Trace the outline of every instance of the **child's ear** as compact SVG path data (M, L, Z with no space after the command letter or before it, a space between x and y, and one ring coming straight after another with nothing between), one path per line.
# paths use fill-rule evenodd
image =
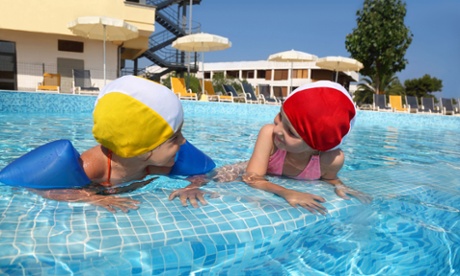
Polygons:
M151 156L153 152L153 150L150 151L139 156L143 161L147 161Z

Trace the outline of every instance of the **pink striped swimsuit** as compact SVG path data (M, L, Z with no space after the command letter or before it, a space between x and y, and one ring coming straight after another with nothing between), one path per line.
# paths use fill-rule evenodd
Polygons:
M319 155L313 155L310 160L305 169L298 175L292 178L300 180L316 180L321 178L320 161ZM281 176L283 168L284 162L287 152L283 150L278 149L274 154L270 156L267 171L268 174Z

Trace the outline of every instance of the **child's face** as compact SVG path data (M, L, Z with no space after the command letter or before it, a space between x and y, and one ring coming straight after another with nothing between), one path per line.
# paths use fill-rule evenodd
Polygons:
M174 165L175 161L174 161L176 154L180 148L181 145L185 143L185 139L181 131L182 125L177 132L169 139L159 146L152 151L150 157L148 158L152 165L157 166L171 167Z
M297 132L289 121L282 108L279 114L278 113L274 120L275 128L274 126L273 132L274 138L274 142L277 148L288 151L289 152L298 153L306 151L313 151L303 140Z

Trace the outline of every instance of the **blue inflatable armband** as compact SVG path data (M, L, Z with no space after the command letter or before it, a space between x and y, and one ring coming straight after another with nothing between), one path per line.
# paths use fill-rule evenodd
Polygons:
M187 140L180 148L176 156L176 161L169 175L179 175L188 176L195 175L204 174L210 171L216 167L216 165L212 159L205 154L190 143Z
M5 167L0 173L0 182L13 186L18 186L41 189L55 189L87 186L91 181L86 175L79 161L80 155L69 140L57 140L41 146L20 157Z

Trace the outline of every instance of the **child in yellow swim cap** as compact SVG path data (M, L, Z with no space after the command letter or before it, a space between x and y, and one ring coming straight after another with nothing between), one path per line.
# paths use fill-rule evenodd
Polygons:
M96 140L100 144L82 153L80 157L81 164L87 177L97 186L110 187L135 180L141 180L150 174L168 175L175 163L176 154L182 145L186 142L181 131L184 119L182 106L176 95L169 89L162 85L143 78L132 76L124 76L106 85L97 98L93 114L94 121L93 134ZM78 189L36 190L39 194L50 199L91 203L103 207L112 212L118 208L125 212L131 209L137 209L139 202L131 199L98 194L94 189ZM154 179L134 183L138 186L146 185Z

